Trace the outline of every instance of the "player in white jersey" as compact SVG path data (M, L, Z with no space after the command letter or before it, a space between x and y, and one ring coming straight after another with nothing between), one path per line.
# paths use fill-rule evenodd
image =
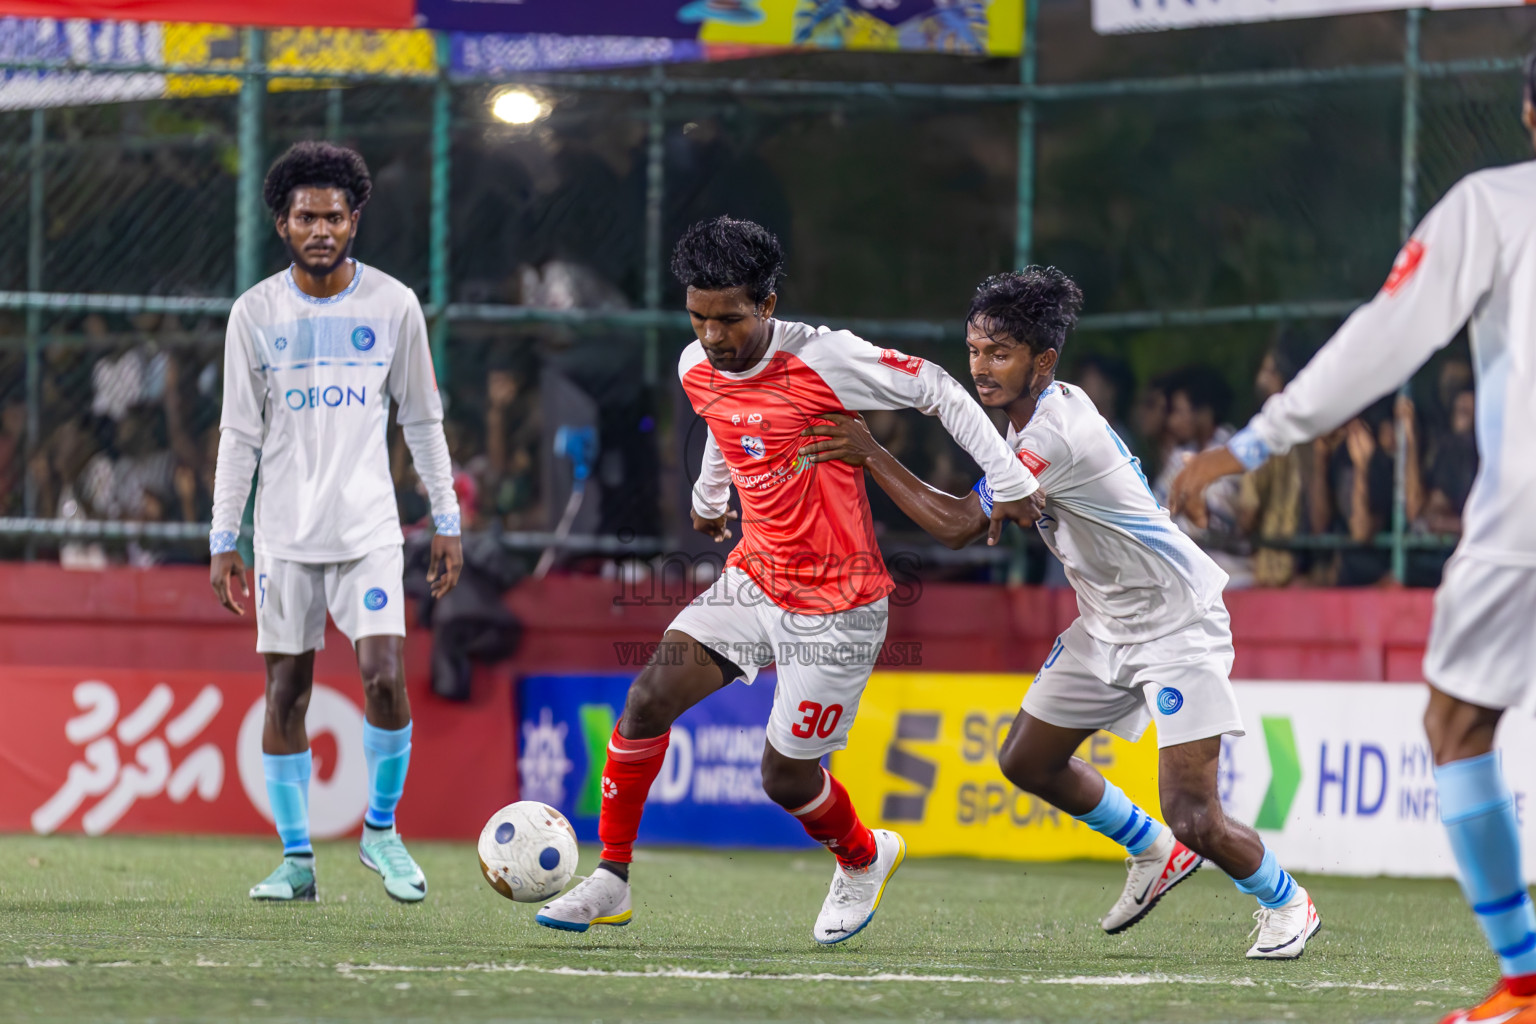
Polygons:
M1455 185L1414 230L1377 297L1354 313L1315 358L1230 441L1191 460L1175 483L1170 502L1200 518L1204 490L1216 478L1259 467L1269 456L1328 432L1403 383L1469 321L1477 394L1476 439L1481 463L1463 515L1464 532L1438 589L1424 666L1431 692L1424 722L1435 760L1439 808L1460 870L1462 888L1501 964L1501 981L1482 1006L1450 1015L1445 1021L1536 1021L1536 919L1522 872L1517 811L1492 743L1503 711L1536 702L1532 665L1536 658L1536 460L1531 447L1536 424L1536 162L1472 173ZM1536 146L1536 63L1527 61L1523 121Z
M1056 268L1032 267L983 281L966 316L970 368L982 405L1003 410L1009 419L1008 441L1047 495L1038 531L1062 563L1077 596L1080 616L1057 640L1028 692L998 758L1005 777L1127 848L1129 875L1121 897L1101 922L1105 931L1119 934L1141 920L1165 893L1211 859L1261 903L1250 958L1298 958L1321 923L1308 895L1279 864L1254 830L1224 815L1218 792L1217 771L1222 735L1244 733L1229 675L1233 657L1232 637L1221 594L1228 577L1178 528L1153 496L1138 463L1080 388L1054 380L1055 365L1083 300L1077 286ZM961 498L926 485L875 443L861 421L841 417L834 427L811 427L805 433L831 437L805 448L812 458L860 463L912 519L951 547L962 547L988 530L991 494L986 477ZM1135 742L1155 718L1160 750L1160 801L1168 826L1159 823L1074 752L1100 728Z
M426 879L402 843L393 821L409 762L412 725L403 672L404 606L401 533L386 447L386 430L391 400L419 475L429 491L436 526L429 579L435 597L453 588L462 565L458 508L423 315L414 293L402 283L349 257L371 181L358 153L323 143L298 143L273 164L263 192L293 265L241 294L230 312L226 342L223 403L210 541L212 587L226 609L244 615L233 584L256 605L257 647L266 662L266 712L262 740L264 771L272 814L284 847L284 862L249 894L261 900L314 900L317 894L308 816L308 791L312 762L305 725L316 650L322 647L327 611L355 648L365 696L364 750L370 786L359 858L381 876L389 896L408 903L425 898ZM249 581L235 542L258 462L253 579Z

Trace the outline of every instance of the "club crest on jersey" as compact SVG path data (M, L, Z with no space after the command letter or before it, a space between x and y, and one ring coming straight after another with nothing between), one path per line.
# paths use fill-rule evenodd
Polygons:
M351 333L351 342L354 348L360 351L368 351L373 347L376 341L376 333L368 326L359 326Z
M761 436L744 435L741 439L742 448L748 456L755 460L765 458L766 448L764 440Z
M881 364L914 377L918 375L924 362L922 358L910 356L893 349L888 348L882 350L879 359Z
M1390 296L1395 295L1414 276L1422 262L1426 252L1425 246L1416 239L1410 239L1399 252L1395 260L1388 278L1383 287L1383 291Z

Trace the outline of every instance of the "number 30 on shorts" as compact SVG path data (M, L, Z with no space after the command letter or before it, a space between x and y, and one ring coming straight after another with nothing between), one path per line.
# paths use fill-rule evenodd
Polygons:
M805 740L814 736L824 739L830 737L837 727L843 713L843 705L837 704L824 705L811 701L801 701L798 710L804 717L791 728L792 735Z

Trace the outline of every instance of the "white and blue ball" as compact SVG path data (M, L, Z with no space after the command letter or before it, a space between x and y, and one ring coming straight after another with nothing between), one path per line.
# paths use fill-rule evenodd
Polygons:
M570 881L577 865L577 842L573 828L565 817L552 807L537 801L519 801L497 811L484 827L478 841L478 852L483 877L501 895L518 902L540 902L559 893Z

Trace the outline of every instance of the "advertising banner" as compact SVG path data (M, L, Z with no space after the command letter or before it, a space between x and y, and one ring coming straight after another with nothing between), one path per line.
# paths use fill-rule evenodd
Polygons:
M1429 689L1411 684L1247 682L1236 687L1248 735L1223 740L1221 795L1229 814L1254 825L1287 868L1340 874L1451 877L1455 869L1438 810L1432 758L1421 724ZM1521 821L1525 873L1536 872L1536 823L1531 812L1531 786L1536 783L1536 723L1524 711L1505 714L1497 738L1507 780L1514 794Z
M163 62L162 26L154 23L68 21L22 18L0 18L0 61L48 61L150 66ZM129 101L156 98L165 95L165 75L141 73L121 74L80 71L0 70L0 110L33 109L43 107Z
M762 790L760 765L765 742L765 727L772 704L774 675L766 671L751 685L730 684L683 715L673 727L665 762L650 792L639 834L639 842L720 847L794 848L815 846L795 819L769 800ZM595 841L608 739L618 720L633 675L529 676L518 685L521 722L518 768L521 798L545 801L567 815L582 841Z
M996 764L996 752L1006 736L1032 678L1024 675L875 673L863 698L847 749L833 755L832 769L849 791L867 825L894 828L906 838L910 853L919 856L966 856L1011 860L1123 859L1123 848L1006 781ZM1157 747L1152 729L1135 745L1101 731L1077 752L1150 812L1157 813Z
M328 0L323 5L306 0L0 0L0 14L35 18L199 22L257 26L304 26L395 28L411 28L415 11L414 0Z
M1104 34L1165 30L1228 23L1294 19L1412 8L1459 9L1525 5L1531 0L1182 0L1176 3L1159 0L1093 0L1093 22L1095 30Z
M465 0L417 0L421 24L429 28L491 33L622 36L770 47L794 46L884 51L920 51L1007 56L1020 54L1023 35L1023 0L952 0L946 4L927 0L526 0L513 4Z
M265 699L261 674L7 667L3 687L6 714L0 717L0 763L7 776L0 790L0 831L20 832L273 834L260 754ZM473 838L490 814L513 798L512 724L506 683L498 699L487 693L486 706L445 708L425 698L414 701L416 722L409 778L399 813L403 832L425 837ZM306 721L315 761L310 793L311 830L316 839L357 834L368 802L360 682L353 678L316 680Z

